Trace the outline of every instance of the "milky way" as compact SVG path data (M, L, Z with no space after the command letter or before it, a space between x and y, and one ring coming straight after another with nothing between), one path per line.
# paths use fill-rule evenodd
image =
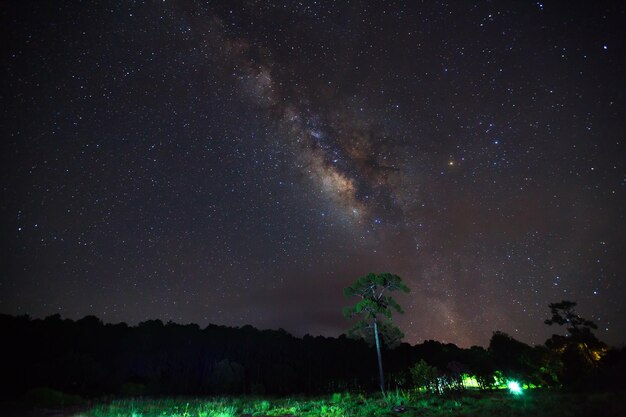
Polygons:
M358 222L382 222L381 218L404 212L408 207L404 207L405 195L411 192L410 188L401 189L401 168L386 159L393 154L382 154L375 146L376 140L385 142L385 138L377 138L375 128L363 117L347 112L345 103L325 103L317 109L312 106L313 97L291 86L288 80L276 82L274 73L294 72L288 65L275 62L266 48L252 45L249 40L241 38L228 38L222 21L214 19L208 30L210 42L204 44L209 56L219 57L214 63L221 66L240 82L242 94L254 100L281 129L280 134L284 143L293 153L293 159L304 174L331 200L345 210L348 218Z
M74 319L92 313L110 322L152 319L285 329L296 334L338 335L350 326L341 316L342 288L367 271L388 271L402 276L413 292L398 299L407 313L396 320L412 344L432 338L461 345L486 344L495 329L530 343L542 343L555 329L543 325L549 302L577 300L581 314L597 321L599 338L615 344L624 343L624 205L625 15L618 5L540 3L500 4L376 2L164 2L159 3L6 5L1 12L4 39L2 84L3 120L3 238L0 312L38 316L57 313Z

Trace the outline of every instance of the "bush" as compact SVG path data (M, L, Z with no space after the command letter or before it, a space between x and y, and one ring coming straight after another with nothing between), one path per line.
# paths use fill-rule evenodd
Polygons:
M436 367L431 366L422 359L409 369L413 383L418 389L428 391L434 393L440 393L439 388L438 379L439 373Z
M45 407L65 406L72 405L79 405L84 402L82 398L76 395L65 393L61 391L46 387L39 387L41 388L36 388L29 391L24 395L24 399L28 404Z

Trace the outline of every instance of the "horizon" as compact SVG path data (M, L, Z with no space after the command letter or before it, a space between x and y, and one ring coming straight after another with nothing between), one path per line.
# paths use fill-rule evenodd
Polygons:
M148 319L137 322L127 322L123 321L113 322L105 321L100 317L93 315L88 315L78 318L64 317L58 313L43 317L35 317L26 313L19 315L0 313L0 315L4 315L16 318L26 317L29 321L38 320L43 321L58 315L61 321L70 321L74 323L86 318L93 317L97 319L103 326L109 325L113 326L120 325L125 325L131 328L135 328L145 323L152 322L160 322L162 326L173 325L184 327L187 326L197 326L200 331L204 331L212 326L238 330L248 327L260 332L266 331L283 332L297 339L303 339L308 336L314 338L318 337L336 339L342 337L351 338L345 333L340 333L335 335L313 334L308 333L302 334L297 334L281 327L275 328L261 328L250 324L236 325L227 325L216 323L203 324L192 322L179 322L171 320L166 321L159 318ZM409 342L401 339L400 344L407 344L411 346L421 345L427 342L436 342L445 345L452 344L462 349L469 349L476 346L484 349L488 349L489 343L485 345L471 345L469 346L459 345L452 342L432 339L425 339L420 342ZM517 338L503 330L495 329L491 334L500 333L505 334L520 342L532 347L545 346L545 342L541 343L532 343ZM626 347L626 342L619 345L614 345L608 344L609 348L618 349ZM567 331L553 334L561 334L567 336ZM360 340L358 337L353 340Z

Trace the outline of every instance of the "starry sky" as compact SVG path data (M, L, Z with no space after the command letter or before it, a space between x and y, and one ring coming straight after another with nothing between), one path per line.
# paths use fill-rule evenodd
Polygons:
M626 343L624 266L626 73L626 11L622 2L421 1L164 1L138 2L6 2L0 7L2 134L2 248L0 284L0 312L41 317L56 313L75 319L92 313L106 321L135 323L148 319L285 329L296 335L339 335L350 326L341 315L343 288L365 273L388 271L402 276L412 291L397 298L407 313L395 319L410 344L432 339L464 346L486 345L495 329L528 343L543 343L556 329L544 325L549 303L566 299L578 301L580 314L598 322L598 338L615 345Z

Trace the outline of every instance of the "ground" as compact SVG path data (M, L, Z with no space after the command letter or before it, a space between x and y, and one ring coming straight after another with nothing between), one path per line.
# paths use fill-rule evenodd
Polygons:
M10 409L9 414L22 417L46 416L51 417L247 417L283 416L304 417L381 417L385 416L436 417L450 416L459 417L506 416L560 417L595 416L615 417L623 416L626 409L626 393L621 392L603 393L569 393L553 390L528 390L517 396L507 391L487 392L473 392L444 396L437 396L395 391L384 400L380 395L368 396L357 394L334 394L330 396L310 398L302 397L275 398L249 397L199 398L143 398L85 401L82 405L62 406L45 405Z

